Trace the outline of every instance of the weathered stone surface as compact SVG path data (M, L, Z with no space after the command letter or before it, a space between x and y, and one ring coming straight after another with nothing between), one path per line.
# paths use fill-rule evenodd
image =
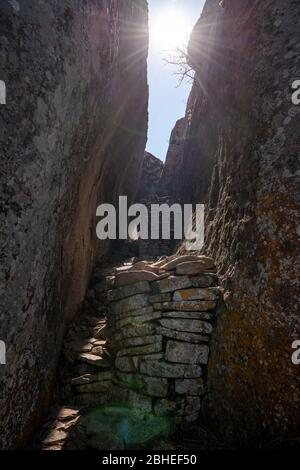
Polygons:
M179 265L186 262L187 263L191 263L202 260L203 257L201 257L197 255L184 255L176 257L175 258L165 264L161 266L161 269L163 269L167 271L176 269L178 265Z
M120 287L122 286L126 286L137 283L141 281L155 281L159 279L160 277L154 273L150 271L127 271L123 272L120 272L116 277L116 286Z
M109 309L110 313L118 315L124 314L133 310L141 309L142 308L147 307L148 303L147 295L139 294L132 296L110 304Z
M115 361L115 366L119 371L124 372L135 372L137 369L134 359L131 357L117 357Z
M152 306L150 305L136 310L132 310L129 312L127 312L119 314L115 314L114 317L117 321L119 321L123 319L127 319L129 317L144 316L148 314L153 313L154 310Z
M141 391L143 394L144 382L144 378L142 375L135 373L130 373L116 372L115 376L114 381L118 386L123 387L127 389L138 391Z
M194 276L204 272L205 271L210 270L215 268L213 260L206 258L207 259L202 259L198 261L186 262L179 264L176 268L176 273L179 275L185 275Z
M120 287L113 290L108 291L107 296L107 298L109 302L113 301L117 301L124 298L133 296L137 294L141 294L150 292L150 286L148 282L144 281L141 281L134 284L123 287Z
M104 351L104 348L101 346L93 346L92 350L91 351L92 354L97 355L102 355Z
M152 398L149 397L145 395L138 393L134 391L130 390L128 396L128 401L133 404L136 411L140 410L146 412L151 413L152 409Z
M50 431L48 435L44 440L43 442L48 445L51 444L56 444L63 441L67 438L67 434L65 431L61 430L53 429L55 430Z
M217 295L216 290L207 288L208 289L198 289L194 288L192 289L188 289L180 290L174 293L173 297L173 301L180 301L201 300L211 300L213 301L218 299Z
M127 347L131 347L148 345L157 341L157 335L149 335L151 336L133 337L135 338L122 339L120 346L124 347L123 348Z
M118 384L112 384L109 391L108 398L110 402L115 403L113 402L120 403L127 403L128 398L129 390L126 389L117 385Z
M161 352L162 348L162 336L158 336L154 337L155 342L151 344L133 347L128 348L120 349L117 354L117 357L126 356L133 356L150 354L157 353Z
M163 318L185 319L208 320L212 320L214 317L214 315L208 312L183 312L177 311L173 312L163 311L162 314Z
M123 338L131 338L142 337L147 336L154 333L155 331L155 327L151 324L146 324L148 323L144 324L141 324L133 326L128 326L124 327L117 333L114 336L117 342L121 342Z
M187 378L198 378L202 376L202 370L201 366L197 365L192 365L188 366L185 366L184 371L184 377Z
M61 407L57 410L58 409L55 409L54 414L55 418L60 421L63 422L72 420L70 421L72 421L78 417L79 417L79 409L74 407Z
M187 364L200 364L205 365L208 363L209 349L208 345L202 345L190 344L185 342L173 341L168 341L166 349L165 357L167 361L171 362Z
M198 397L187 397L185 403L184 413L189 416L192 415L193 415L201 409L201 399Z
M164 362L154 361L143 361L140 365L140 372L147 375L154 377L175 378L180 378L184 377L193 378L197 378L202 376L202 370L200 366L196 365L170 364Z
M157 274L159 272L160 268L146 261L140 261L136 263L128 270L137 271L146 271L153 272Z
M106 368L110 366L110 365L103 357L91 354L85 353L78 355L78 360L80 361L94 366Z
M166 318L168 319L162 318L164 319L159 320L160 325L166 328L179 331L186 332L205 334L212 334L212 325L205 321L200 320L178 319Z
M191 282L193 287L196 288L207 288L213 286L217 284L217 277L216 275L208 274L207 274L199 276L191 277Z
M117 329L118 328L122 328L126 326L134 326L143 325L147 323L148 322L159 319L162 317L162 313L159 311L154 311L151 313L146 314L142 315L139 315L131 317L125 318L122 320L116 322Z
M50 0L46 2L2 1L0 6L1 54L0 62L1 78L8 86L8 105L0 107L1 187L1 254L0 293L1 305L0 338L9 344L9 356L1 378L3 398L0 414L0 447L4 449L24 446L50 405L65 325L78 313L84 297L96 255L103 257L110 249L109 243L96 240L96 206L107 201L115 204L117 194L126 194L133 200L138 184L138 174L147 137L147 10L145 1L82 1L70 2ZM128 158L124 158L124 148L128 153Z
M151 396L156 397L166 397L168 392L168 383L167 379L162 378L148 377L144 377L144 393Z
M154 282L152 285L153 292L162 293L166 293L173 292L179 289L189 288L192 285L190 279L186 276L179 277L177 276L171 276L167 278L157 282Z
M198 378L200 379L177 379L175 382L175 391L180 395L200 396L204 394L204 383L202 378Z
M208 343L210 339L209 336L205 336L193 333L189 333L181 332L174 330L170 330L169 328L157 327L156 331L163 336L169 338L178 339L176 340L183 341L197 344L202 343Z
M170 311L174 310L183 311L196 311L203 312L207 311L212 310L216 307L216 302L212 301L183 301L177 302L170 302L156 303L152 305L155 310Z
M180 189L182 184L182 171L183 157L184 153L183 150L185 143L185 139L189 121L185 118L178 120L171 134L166 160L161 175L160 186L163 186L174 201L180 201L182 196Z
M178 399L174 400L168 399L163 399L161 400L157 400L154 406L154 413L158 416L177 416L175 417L181 416L184 412L184 407L185 403L183 399Z
M155 303L168 302L172 300L172 298L171 293L165 293L163 294L159 294L153 295L149 297L149 301L151 304Z
M106 380L111 380L113 376L112 372L110 371L106 371L104 372L100 372L97 374L85 374L81 376L72 378L71 380L71 384L74 385L81 385L99 381Z

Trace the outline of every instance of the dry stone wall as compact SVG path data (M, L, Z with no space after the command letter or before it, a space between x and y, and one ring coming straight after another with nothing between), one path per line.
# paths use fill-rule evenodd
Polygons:
M121 268L116 275L115 288L108 293L109 307L108 306L109 349L114 359L114 379L115 397L121 400L159 416L174 417L177 423L190 422L198 419L201 406L201 401L206 389L206 371L209 358L209 345L215 321L217 304L220 297L220 290L216 287L216 277L214 264L211 259L191 255L163 260L154 264L142 263Z

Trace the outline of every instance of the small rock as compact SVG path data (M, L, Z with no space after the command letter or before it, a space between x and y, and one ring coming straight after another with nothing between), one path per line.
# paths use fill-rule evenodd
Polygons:
M201 408L201 399L198 397L187 397L186 399L184 413L189 416L189 415L193 415L198 412Z
M207 336L199 335L199 334L180 332L175 330L171 330L166 328L160 327L157 328L157 333L160 334L165 337L173 339L177 339L177 340L196 344L203 343L208 343L210 338Z
M98 355L102 355L103 353L103 347L101 346L93 346L92 351L91 350L92 354Z
M145 315L133 317L129 317L126 319L116 322L117 329L118 328L122 328L125 326L134 326L143 325L151 321L160 319L162 317L162 313L159 311L157 311L152 313Z
M207 288L215 285L217 281L217 279L216 275L208 274L206 275L196 276L191 278L192 286L195 288Z
M106 380L111 380L113 376L111 371L104 371L96 374L85 374L81 376L77 377L71 379L71 384L74 385L82 385L94 382Z
M130 268L128 269L131 271L141 271L139 270L151 272L158 274L160 268L146 261L140 261L136 263Z
M173 400L167 399L163 399L157 401L154 406L154 413L158 416L182 416L184 411L184 400L182 399Z
M176 271L177 275L187 275L194 276L204 272L202 271L212 270L216 268L212 259L203 257L201 260L197 261L190 262L186 262L182 263L177 266Z
M190 289L186 289L180 290L174 293L173 297L173 301L180 301L201 300L217 300L218 296L217 298L216 291L213 289L208 289L192 288Z
M150 292L150 287L149 282L143 281L139 282L135 283L137 284L133 284L126 286L117 288L113 290L108 291L107 297L109 302L116 301L120 300L121 299L133 296L137 294L141 294L145 293Z
M144 294L138 294L131 297L126 298L117 302L110 304L109 309L110 313L117 314L121 314L142 308L147 306L148 304L148 300L146 295Z
M162 312L163 318L185 319L208 320L212 320L213 319L213 315L211 313L207 312L184 312L177 311L173 312Z
M162 293L160 294L166 293L173 292L177 290L191 287L191 280L186 276L171 276L167 278L159 281L152 284L153 292Z
M177 379L175 382L175 392L181 395L199 396L204 394L204 383L202 378L198 378L200 379Z
M81 393L106 393L111 383L110 381L103 381L99 382L95 382L76 386L76 392Z
M202 258L201 257L197 255L181 255L183 256L179 256L172 260L167 262L167 263L161 265L161 269L163 269L167 271L170 270L174 270L178 265L183 263L186 262L193 262L197 261Z
M128 396L128 401L134 405L135 410L140 410L149 413L153 412L152 411L152 399L149 397L141 394L134 391L130 390Z
M137 369L133 358L131 357L117 357L115 361L115 368L122 372L135 372Z
M168 302L172 300L171 294L169 293L166 293L162 294L157 294L149 297L149 301L151 304L155 303Z
M117 354L117 357L128 356L147 355L148 354L157 353L161 352L162 348L162 336L156 336L156 340L155 343L142 346L140 346L124 349L119 350Z
M130 338L147 336L154 333L155 331L155 327L151 324L138 324L140 325L130 326L123 327L120 333L115 334L114 337L117 342L122 341L123 338Z
M110 364L104 359L103 358L96 355L85 353L79 355L79 361L95 366L100 367L110 367Z
M186 332L205 334L212 334L212 325L205 321L200 320L178 319L164 318L159 321L160 325L166 328L179 331Z
M128 319L129 315L131 317L144 316L153 313L154 310L152 306L149 306L135 310L130 311L130 313L126 312L121 314L115 315L115 319L118 321L122 320L123 319Z
M164 362L154 361L142 361L140 365L140 372L147 375L151 377L176 378L184 377L185 369L184 365L180 364L168 364Z
M137 337L132 338L124 339L121 341L121 346L122 344L123 348L128 347L142 346L151 344L155 342L156 342L157 335L151 335L147 336Z
M144 380L144 393L151 396L156 397L165 397L167 396L168 388L168 383L167 379L162 378L148 377L144 377L143 382Z
M153 304L154 311L155 310L170 311L174 310L179 311L205 312L206 311L213 310L217 305L215 301L204 301L198 300L200 301L193 301L169 302L157 303Z
M45 445L53 444L57 444L62 442L66 439L68 435L65 431L54 429L50 431L47 437L43 439L43 444Z
M200 364L205 365L208 363L209 349L208 345L199 345L186 343L175 341L168 341L166 349L165 357L167 361L182 364Z
M116 275L116 286L119 287L128 286L128 285L137 283L143 281L154 281L160 279L160 277L154 273L149 271L125 271L127 272L122 272Z

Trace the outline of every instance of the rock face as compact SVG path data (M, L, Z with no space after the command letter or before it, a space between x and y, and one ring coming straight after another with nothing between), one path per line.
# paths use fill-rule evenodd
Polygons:
M148 210L149 215L151 215L152 210L151 206L155 204L161 206L165 204L171 205L173 204L171 195L168 192L162 178L162 172L164 168L163 162L149 153L145 152L143 163L142 170L137 198L137 202L146 206ZM176 242L173 238L173 227L171 227L171 239L163 239L161 234L162 228L162 224L160 220L160 240L151 239L149 234L149 239L140 239L134 242L138 248L138 253L141 258L152 257L157 257L163 255L169 255L175 251ZM151 219L149 216L149 229Z
M168 150L164 167L162 172L160 184L162 190L166 192L174 201L179 202L181 197L182 177L183 162L184 148L188 123L188 119L182 118L176 122L176 124L171 134Z
M145 152L142 168L142 172L139 187L138 201L141 202L145 199L147 201L150 195L158 195L159 189L159 185L162 171L164 167L163 162L149 152Z
M4 0L0 7L1 49L1 80L5 81L7 89L7 104L0 107L1 179L0 183L1 207L0 338L7 344L7 365L1 368L0 424L1 448L23 445L47 408L66 321L76 314L83 299L96 252L101 259L110 247L96 241L94 232L96 208L101 202L113 202L118 194L127 194L132 200L135 195L146 140L148 91L146 74L147 38L147 3L143 0L120 2L113 0L26 2Z
M297 208L296 188L299 153L299 119L300 107L292 104L292 82L299 78L299 26L300 4L293 0L242 1L234 0L223 2L223 9L215 0L207 0L202 16L195 28L189 48L190 64L198 71L187 109L191 115L184 152L184 170L183 179L186 183L183 196L184 201L207 203L206 238L206 252L215 258L225 291L226 308L218 319L216 333L213 337L208 375L209 400L206 406L207 415L223 435L238 442L250 441L264 435L268 440L273 436L290 435L299 428L300 406L299 367L292 364L292 342L300 336L298 289L299 281L296 269L297 235L296 218Z

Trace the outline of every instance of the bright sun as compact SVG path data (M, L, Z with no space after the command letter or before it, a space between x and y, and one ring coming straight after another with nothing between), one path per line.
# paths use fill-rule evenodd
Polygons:
M151 33L152 39L156 46L165 51L173 50L178 47L182 47L187 43L189 35L191 31L191 24L187 15L182 11L175 7L162 10L154 19Z

